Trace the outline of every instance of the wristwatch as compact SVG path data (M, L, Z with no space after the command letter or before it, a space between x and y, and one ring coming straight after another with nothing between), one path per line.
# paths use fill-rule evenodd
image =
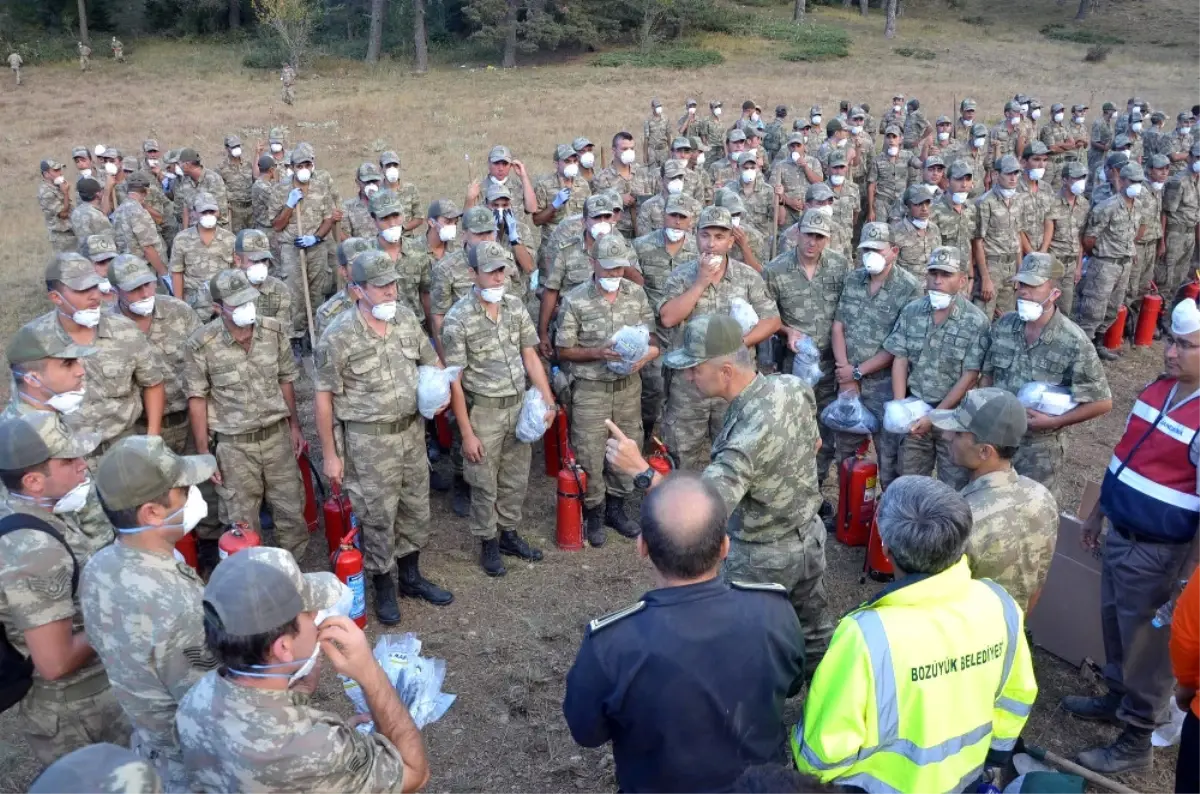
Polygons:
M636 475L633 479L634 486L641 491L647 490L653 482L653 478L656 472L653 467L648 467L646 470Z
M854 365L852 374L854 381L859 382L863 379L863 375L858 365Z

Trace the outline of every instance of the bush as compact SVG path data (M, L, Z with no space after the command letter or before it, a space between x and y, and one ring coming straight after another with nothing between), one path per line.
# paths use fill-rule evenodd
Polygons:
M920 48L904 47L893 49L896 54L902 57L908 57L920 60L932 60L936 59L936 53L930 50Z
M1092 45L1088 50L1083 60L1086 62L1093 62L1093 63L1105 61L1112 48L1107 45Z
M75 40L61 37L42 37L27 39L23 38L18 41L9 41L0 37L0 58L6 58L9 53L16 52L21 55L23 62L28 66L34 64L73 60L78 56ZM94 47L94 52L99 51Z
M746 29L747 35L756 35L765 38L790 42L792 46L779 55L782 60L793 62L806 62L827 60L849 56L850 36L841 28L826 25L783 23L768 23Z
M1120 37L1084 30L1068 28L1060 23L1053 23L1040 28L1040 33L1049 39L1083 44L1110 45L1124 44L1124 40Z
M288 53L277 38L273 38L266 40L259 39L250 44L243 55L242 64L245 68L257 69L278 70L284 62L288 60Z
M724 58L719 51L678 46L680 47L657 47L648 51L636 50L625 50L603 53L593 60L593 65L599 67L631 67L654 68L691 69L724 63Z

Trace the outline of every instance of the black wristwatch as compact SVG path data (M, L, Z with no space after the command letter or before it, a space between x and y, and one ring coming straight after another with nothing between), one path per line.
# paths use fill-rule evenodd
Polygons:
M641 491L647 490L651 486L656 470L652 467L648 467L646 470L636 475L633 479L634 486Z
M858 365L854 365L853 370L853 377L854 381L859 382L863 379L863 375Z

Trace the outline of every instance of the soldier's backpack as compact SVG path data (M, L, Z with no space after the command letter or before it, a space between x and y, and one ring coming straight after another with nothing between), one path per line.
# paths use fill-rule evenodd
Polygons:
M8 639L4 627L0 624L0 712L6 711L21 701L31 687L34 667L32 661L17 650ZM63 537L52 525L38 518L24 514L12 514L0 520L0 538L15 531L26 529L44 532L59 542L66 550L72 561L72 597L78 591L79 569L76 558Z

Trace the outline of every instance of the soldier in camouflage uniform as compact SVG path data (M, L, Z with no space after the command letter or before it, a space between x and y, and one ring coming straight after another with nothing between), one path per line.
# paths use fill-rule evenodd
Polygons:
M1048 148L1049 162L1045 179L1053 189L1057 190L1061 183L1061 172L1068 156L1073 157L1077 149L1077 145L1067 121L1065 106L1061 103L1054 103L1051 109L1051 121L1041 127L1037 139Z
M1163 266L1156 273L1156 280L1162 289L1174 291L1191 278L1197 251L1197 231L1200 226L1200 149L1200 141L1191 144L1185 169L1173 175L1164 188L1163 201L1165 253ZM1160 326L1166 329L1168 311L1161 314Z
M101 310L112 307L115 303L116 296L108 276L109 265L117 254L116 242L111 234L90 235L80 247L80 253L85 256L91 261L96 272L102 278L98 286L101 293Z
M1075 152L1066 158L1068 160L1072 159L1086 165L1090 145L1089 134L1089 129L1086 123L1086 113L1089 107L1085 104L1078 103L1071 106L1071 116L1067 124L1069 134L1075 143Z
M990 135L991 148L988 159L989 163L1000 159L1006 155L1011 155L1015 157L1018 153L1016 147L1019 134L1019 127L1022 122L1022 117L1019 103L1010 100L1005 106L1004 113L1004 120L991 128Z
M933 126L929 123L924 114L920 109L920 101L915 97L908 100L907 105L907 114L902 125L903 134L902 139L902 147L909 156L919 150L924 140L933 133Z
M357 193L354 198L345 200L343 204L343 221L338 225L337 234L340 241L350 237L359 237L372 238L377 232L375 222L370 212L370 198L378 192L383 178L379 169L371 162L360 164L356 172L356 181Z
M668 151L671 135L670 125L664 116L662 103L657 99L651 99L651 114L643 124L643 158L647 165L652 166L660 165L668 159L669 155Z
M652 340L645 354L623 372L614 371L609 362L621 362L621 354L613 348L612 335L625 326L654 329L654 316L642 286L621 277L633 265L632 252L621 236L610 234L599 237L589 258L594 276L564 294L559 314L556 344L560 361L570 362L572 379L570 421L571 444L588 476L583 503L586 536L591 547L603 546L606 538L606 524L628 539L637 536L640 527L625 513L625 500L633 493L632 478L603 465L609 421L633 438L642 438L640 370L659 356L658 340Z
M294 103L295 93L296 72L293 66L288 63L284 63L281 68L282 100L285 104L291 105Z
M431 270L441 261L452 253L459 236L459 224L463 213L456 202L447 198L439 198L430 203L426 215L424 234L405 241L405 248L408 252L428 255ZM507 189L499 186L508 201L512 200Z
M859 106L855 106L850 109L849 124L849 131L850 135L848 147L855 151L848 175L858 190L860 197L865 195L866 187L866 177L870 162L874 155L874 139L866 123L866 112Z
M1117 194L1115 187L1122 167L1130 162L1128 151L1128 138L1123 133L1114 138L1111 151L1094 177L1095 184L1089 196L1089 207L1093 207Z
M371 197L371 211L378 229L373 241L376 248L388 255L399 275L400 298L416 316L419 326L428 327L427 318L430 313L432 263L430 255L411 244L404 237L405 222L400 197L390 191L382 190Z
M48 236L52 251L58 253L76 251L78 243L71 224L72 208L69 185L62 173L64 165L52 159L43 159L40 164L41 179L38 189L38 201L46 226Z
M173 724L178 701L205 672L216 668L218 662L205 647L202 602L203 585L195 570L176 561L173 545L196 526L207 508L198 488L217 471L212 455L179 457L157 436L133 436L122 440L105 455L96 473L96 484L106 511L115 519L119 540L96 553L80 578L80 606L89 641L103 664L117 700L134 729L132 745L141 757L154 765L169 791L187 790L187 778Z
M349 290L357 306L335 318L320 339L315 355L316 408L326 476L332 483L343 483L361 523L365 570L373 577L376 616L388 626L401 620L391 568L396 564L400 594L440 605L452 603L453 595L424 578L419 567L419 553L429 540L429 468L425 453L424 426L417 412L418 366L440 366L439 359L414 313L400 299L400 276L393 261L381 250L359 253L350 261ZM344 451L339 455L333 430L335 421L343 427Z
M230 231L236 234L240 229L251 227L251 189L254 179L251 163L243 157L242 141L238 135L227 135L224 140L226 155L224 160L216 169L226 188L230 214Z
M935 412L931 417L934 427L951 434L951 454L956 463L969 471L970 481L960 492L970 507L973 522L966 549L972 577L992 579L1011 595L1023 612L1027 610L1039 593L1047 575L1054 552L1059 526L1058 506L1053 495L1044 486L1015 472L1011 460L1027 427L1024 408L1014 395L996 387L970 390L957 409Z
M848 259L852 258L854 231L857 227L862 204L862 197L858 187L850 177L852 169L847 163L845 152L835 151L830 153L827 161L828 175L827 183L834 196L833 202L830 246Z
M218 205L208 193L196 194L192 210L198 224L185 229L178 234L172 247L168 268L171 274L173 295L186 301L195 310L201 322L207 322L213 315L212 300L207 291L209 280L222 270L233 267L233 250L236 238L231 232L218 226Z
M181 700L175 720L191 790L276 790L366 792L387 790L418 791L429 778L422 738L394 687L385 685L363 630L334 610L346 588L328 572L302 574L294 560L275 549L251 548L232 556L217 569L202 593L206 617L206 644L222 667L205 674ZM377 729L360 733L353 722L308 704L319 677L322 656L361 695Z
M379 159L379 167L382 174L382 180L379 184L379 189L389 191L398 197L405 221L403 227L405 236L413 237L417 236L417 230L424 226L424 207L418 190L414 184L402 179L400 157L396 152L388 150L382 153Z
M766 154L768 162L772 162L783 147L785 138L787 132L786 119L788 111L786 105L778 105L775 110L775 118L764 126L762 146Z
M885 139L884 150L870 161L866 178L867 190L867 222L887 222L889 212L892 205L899 200L907 187L907 164L901 153L900 145L902 132L900 128L894 125L889 125L882 130Z
M1146 154L1146 180L1135 202L1139 209L1142 231L1135 243L1135 256L1123 301L1128 310L1126 328L1128 335L1132 336L1141 310L1142 298L1150 292L1156 269L1163 256L1165 245L1162 233L1163 221L1162 198L1169 172L1170 160L1163 154Z
M0 620L8 642L21 657L30 658L32 685L16 707L26 742L39 764L46 765L65 754L93 742L107 741L124 745L128 741L129 724L112 693L104 668L82 641L82 618L77 602L78 575L95 553L113 541L112 526L88 527L77 518L89 488L84 456L92 452L95 439L70 433L56 413L37 411L0 420L0 477L8 490L1 508L14 530L0 537L0 599L5 605ZM42 671L59 671L52 680L42 675Z
M1171 177L1187 168L1187 160L1193 139L1192 132L1195 122L1190 112L1182 112L1178 114L1176 129L1170 134L1164 134L1159 138L1158 153L1165 155L1171 161L1170 170Z
M1079 325L1086 335L1094 340L1098 355L1105 360L1114 360L1117 354L1103 346L1102 334L1115 320L1123 302L1136 254L1135 239L1142 234L1142 219L1134 196L1129 194L1128 186L1137 184L1139 192L1144 185L1144 173L1138 163L1130 162L1122 167L1114 185L1118 193L1091 208L1084 230L1082 244L1084 255L1089 257L1087 271L1079 282L1077 316Z
M687 195L704 205L711 204L714 191L711 181L704 169L698 169L691 167L696 155L690 138L678 137L672 142L671 158L683 162L685 167L682 177L684 181L683 193Z
M975 177L970 196L972 200L976 199L991 187L995 161L990 156L991 149L987 127L980 122L972 126L970 139L961 157L970 163Z
M73 751L57 760L34 780L28 790L32 794L60 794L67 791L84 791L102 794L157 794L164 791L163 784L153 765L142 760L130 750L110 743L97 743Z
M900 251L892 241L890 227L885 223L871 222L864 225L859 246L863 266L847 273L833 316L831 341L837 392L853 391L858 393L865 409L871 412L881 429L872 435L878 466L880 487L885 489L899 474L900 436L882 431L883 405L892 398L891 367L893 355L882 347L904 307L921 295L923 285L916 277L895 265ZM854 454L863 438L860 434L835 433L835 463L840 466L841 462Z
M884 348L895 357L892 365L893 399L898 400L914 395L936 409L954 409L977 380L988 348L988 320L981 311L969 303L961 293L966 280L958 250L950 247L935 248L927 267L926 288L928 296L911 301L901 312L895 328L884 342ZM900 474L931 475L936 467L938 478L957 490L967 483L967 473L951 459L948 436L932 425L928 415L914 422L902 441L900 453Z
M272 256L267 235L258 229L243 229L236 237L234 248L234 267L244 271L250 284L260 292L256 301L256 316L273 318L289 329L293 324L292 313L295 309L290 290L281 280L269 274Z
M476 206L468 209L463 215L462 224L465 233L463 246L444 257L434 266L431 281L431 299L430 303L431 323L435 344L440 344L441 328L445 316L457 301L473 291L474 277L467 260L467 251L476 244L497 241L498 229L494 213L487 206ZM519 272L514 261L510 261L509 269L505 272L509 278L509 285L520 282Z
M1112 407L1111 395L1102 366L1087 336L1053 303L1064 273L1060 262L1045 254L1029 254L1023 260L1017 277L1020 299L1029 303L1025 311L1026 320L1017 312L1006 313L992 325L990 348L984 360L980 386L996 386L1017 395L1026 384L1034 381L1068 388L1077 406L1060 416L1051 416L1031 409L1027 410L1028 429L1012 462L1017 472L1042 484L1058 497L1058 475L1064 460L1063 429L1107 413Z
M978 207L969 197L974 184L974 173L968 160L962 159L950 166L948 190L933 202L931 218L938 228L942 245L958 248L968 278L964 294L970 296L973 286L974 262L973 240L978 223Z
M893 97L891 106L881 119L878 129L880 134L885 134L887 127L894 126L903 131L905 124L906 115L905 104L905 96L902 94L897 94Z
M595 193L614 189L620 196L625 210L617 226L617 230L628 239L633 239L635 217L640 210L638 205L654 193L654 177L649 167L636 163L636 147L634 139L630 133L622 131L614 135L612 142L612 160L606 168L598 172L592 182L591 188ZM690 126L694 129L702 122L694 121Z
M227 189L223 179L217 171L204 168L201 163L201 157L195 149L185 148L179 154L179 166L183 173L182 177L177 181L174 189L176 198L182 198L185 211L183 226L185 228L195 223L195 219L189 217L186 213L192 206L197 195L207 192L218 207L218 223L223 229L230 230L231 220Z
M1056 303L1057 307L1068 317L1073 314L1076 284L1082 273L1082 233L1088 213L1087 200L1081 197L1086 190L1087 168L1079 161L1064 162L1060 191L1051 202L1046 215L1044 240L1048 240L1048 252L1063 265L1064 273L1059 286L1061 294Z
M330 257L332 245L324 243L334 224L335 198L314 175L314 152L308 143L299 143L292 150L292 161L295 171L291 180L277 185L272 192L269 210L282 258L280 265L281 276L292 290L294 307L292 333L294 338L303 338L307 330L306 306L319 306L335 288ZM307 273L307 285L301 269L302 255Z
M82 42L77 42L77 48L81 73L89 70L90 66L90 58L92 51L88 45Z
M1040 141L1035 140L1027 145L1022 153L1022 162L1023 170L1018 180L1017 189L1023 200L1020 229L1022 254L1042 250L1044 246L1044 231L1045 217L1054 197L1050 182L1046 177L1047 167L1049 160L1049 149Z
M220 523L246 522L260 532L260 512L264 501L270 502L274 523L274 543L302 559L308 543L308 531L303 514L304 494L296 457L305 444L295 404L293 383L300 373L290 348L288 329L272 318L258 318L253 307L258 295L242 270L229 269L211 277L209 289L217 316L191 334L185 349L184 388L188 397L191 428L197 454L209 454L213 435L219 476L214 478L220 502Z
M131 175L127 181L129 200L122 203L112 216L113 230L118 251L123 254L131 254L148 262L159 277L168 275L166 247L153 218L146 207L149 198L150 178L142 171Z
M569 145L561 144L555 148L555 172L541 176L534 181L533 190L537 202L532 214L534 226L543 227L541 242L543 247L556 226L568 216L583 211L583 203L592 192L587 182L579 177L578 156Z
M635 225L636 229L636 236L641 237L664 227L665 206L671 197L676 196L690 204L694 214L698 214L702 206L696 198L685 194L685 176L688 172L685 163L677 160L669 160L661 166L662 177L659 192L642 202L637 209Z
M277 266L281 256L279 242L273 227L273 218L270 213L273 192L279 181L276 160L269 154L264 154L259 157L258 164L259 175L251 186L251 226L267 234L270 243L273 256L272 266Z
M711 162L721 158L724 154L725 126L721 121L723 110L722 102L718 100L709 100L710 116L694 121L689 128L689 135L699 137L704 148L705 160Z
M973 292L974 303L990 319L1015 308L1015 297L1011 280L1016 271L1021 245L1020 236L1024 199L1017 189L1021 168L1016 158L1011 155L1006 155L1000 159L998 171L992 188L977 201L978 213L978 226L974 235L976 277Z
M829 218L832 224L840 224L834 213L834 204L835 196L829 182L820 182L809 185L805 192L805 198L804 209L818 209ZM794 250L799 244L801 237L799 221L780 232L777 241L777 255ZM842 232L834 231L835 235Z
M745 217L750 225L769 234L778 227L775 216L778 204L775 187L768 182L760 167L756 156L758 150L748 149L740 153L738 160L738 169L739 179L736 183L730 182L723 188L736 194L744 206Z
M910 186L903 195L903 201L906 208L906 216L891 224L892 241L900 250L898 265L919 278L927 269L933 250L942 244L940 230L932 218L933 191L925 184Z
M969 97L963 99L960 103L959 117L957 122L953 125L952 138L968 143L973 135L972 129L975 123L977 110L977 102Z
M729 210L734 226L734 257L761 273L765 263L770 261L769 239L770 227L765 234L754 225L755 221L747 215L746 208L741 196L729 188L724 188L717 192L715 205Z
M1089 137L1090 145L1088 151L1087 162L1089 174L1095 174L1103 165L1115 134L1114 127L1117 114L1116 107L1110 102L1105 102L1102 107L1102 112L1100 117L1093 121ZM1090 190L1096 188L1096 184L1093 180L1089 185Z
M534 234L525 217L512 209L512 196L507 187L502 184L489 185L487 193L487 208L491 210L496 224L496 239L509 253L511 262L506 274L508 278L506 292L526 302L527 307L536 306L537 297L534 289L540 285L540 274L537 270L533 245ZM448 211L458 211L451 201L441 205ZM564 221L556 230L565 232L568 221ZM614 207L614 216L620 211Z
M318 341L334 318L355 305L354 298L349 292L348 288L344 286L313 312L316 331ZM372 241L364 238L348 238L338 244L336 253L339 280L344 284L349 281L349 263L353 256L364 251L373 250Z
M771 168L770 181L771 186L783 186L783 194L779 200L787 209L786 223L790 224L798 221L805 207L805 193L810 184L824 182L824 173L818 160L807 153L805 136L799 132L794 132L786 140L787 157L776 161Z
M83 178L78 181L76 188L79 196L79 202L70 213L70 222L71 228L78 243L82 243L91 234L112 234L112 227L108 218L99 207L101 188L100 183L90 178Z
M725 133L725 152L723 156L710 162L707 166L710 179L714 190L719 190L727 184L736 181L738 177L738 158L740 154L746 148L746 133L738 127Z
M657 308L660 326L667 329L679 328L691 318L706 314L729 314L732 300L736 298L748 304L758 316L759 322L744 333L744 343L751 349L778 331L780 324L778 309L767 293L762 277L751 268L729 255L734 243L732 219L727 209L710 206L699 215L699 259L679 265L668 278ZM727 403L717 397L705 396L686 378L671 378L667 384L667 399L662 425L664 441L680 457L682 468L696 470L703 468L711 444L718 434Z
M542 559L542 552L528 544L518 533L529 477L531 446L516 439L515 430L528 377L553 412L555 401L536 350L537 332L520 298L506 293L506 269L511 263L503 246L491 240L469 247L467 262L474 279L474 288L454 303L441 326L441 344L446 365L463 367L462 378L452 384L452 406L461 436L462 449L467 461L463 471L470 488L470 531L481 543L480 565L489 576L504 576L507 572L499 556L503 554L534 562Z

